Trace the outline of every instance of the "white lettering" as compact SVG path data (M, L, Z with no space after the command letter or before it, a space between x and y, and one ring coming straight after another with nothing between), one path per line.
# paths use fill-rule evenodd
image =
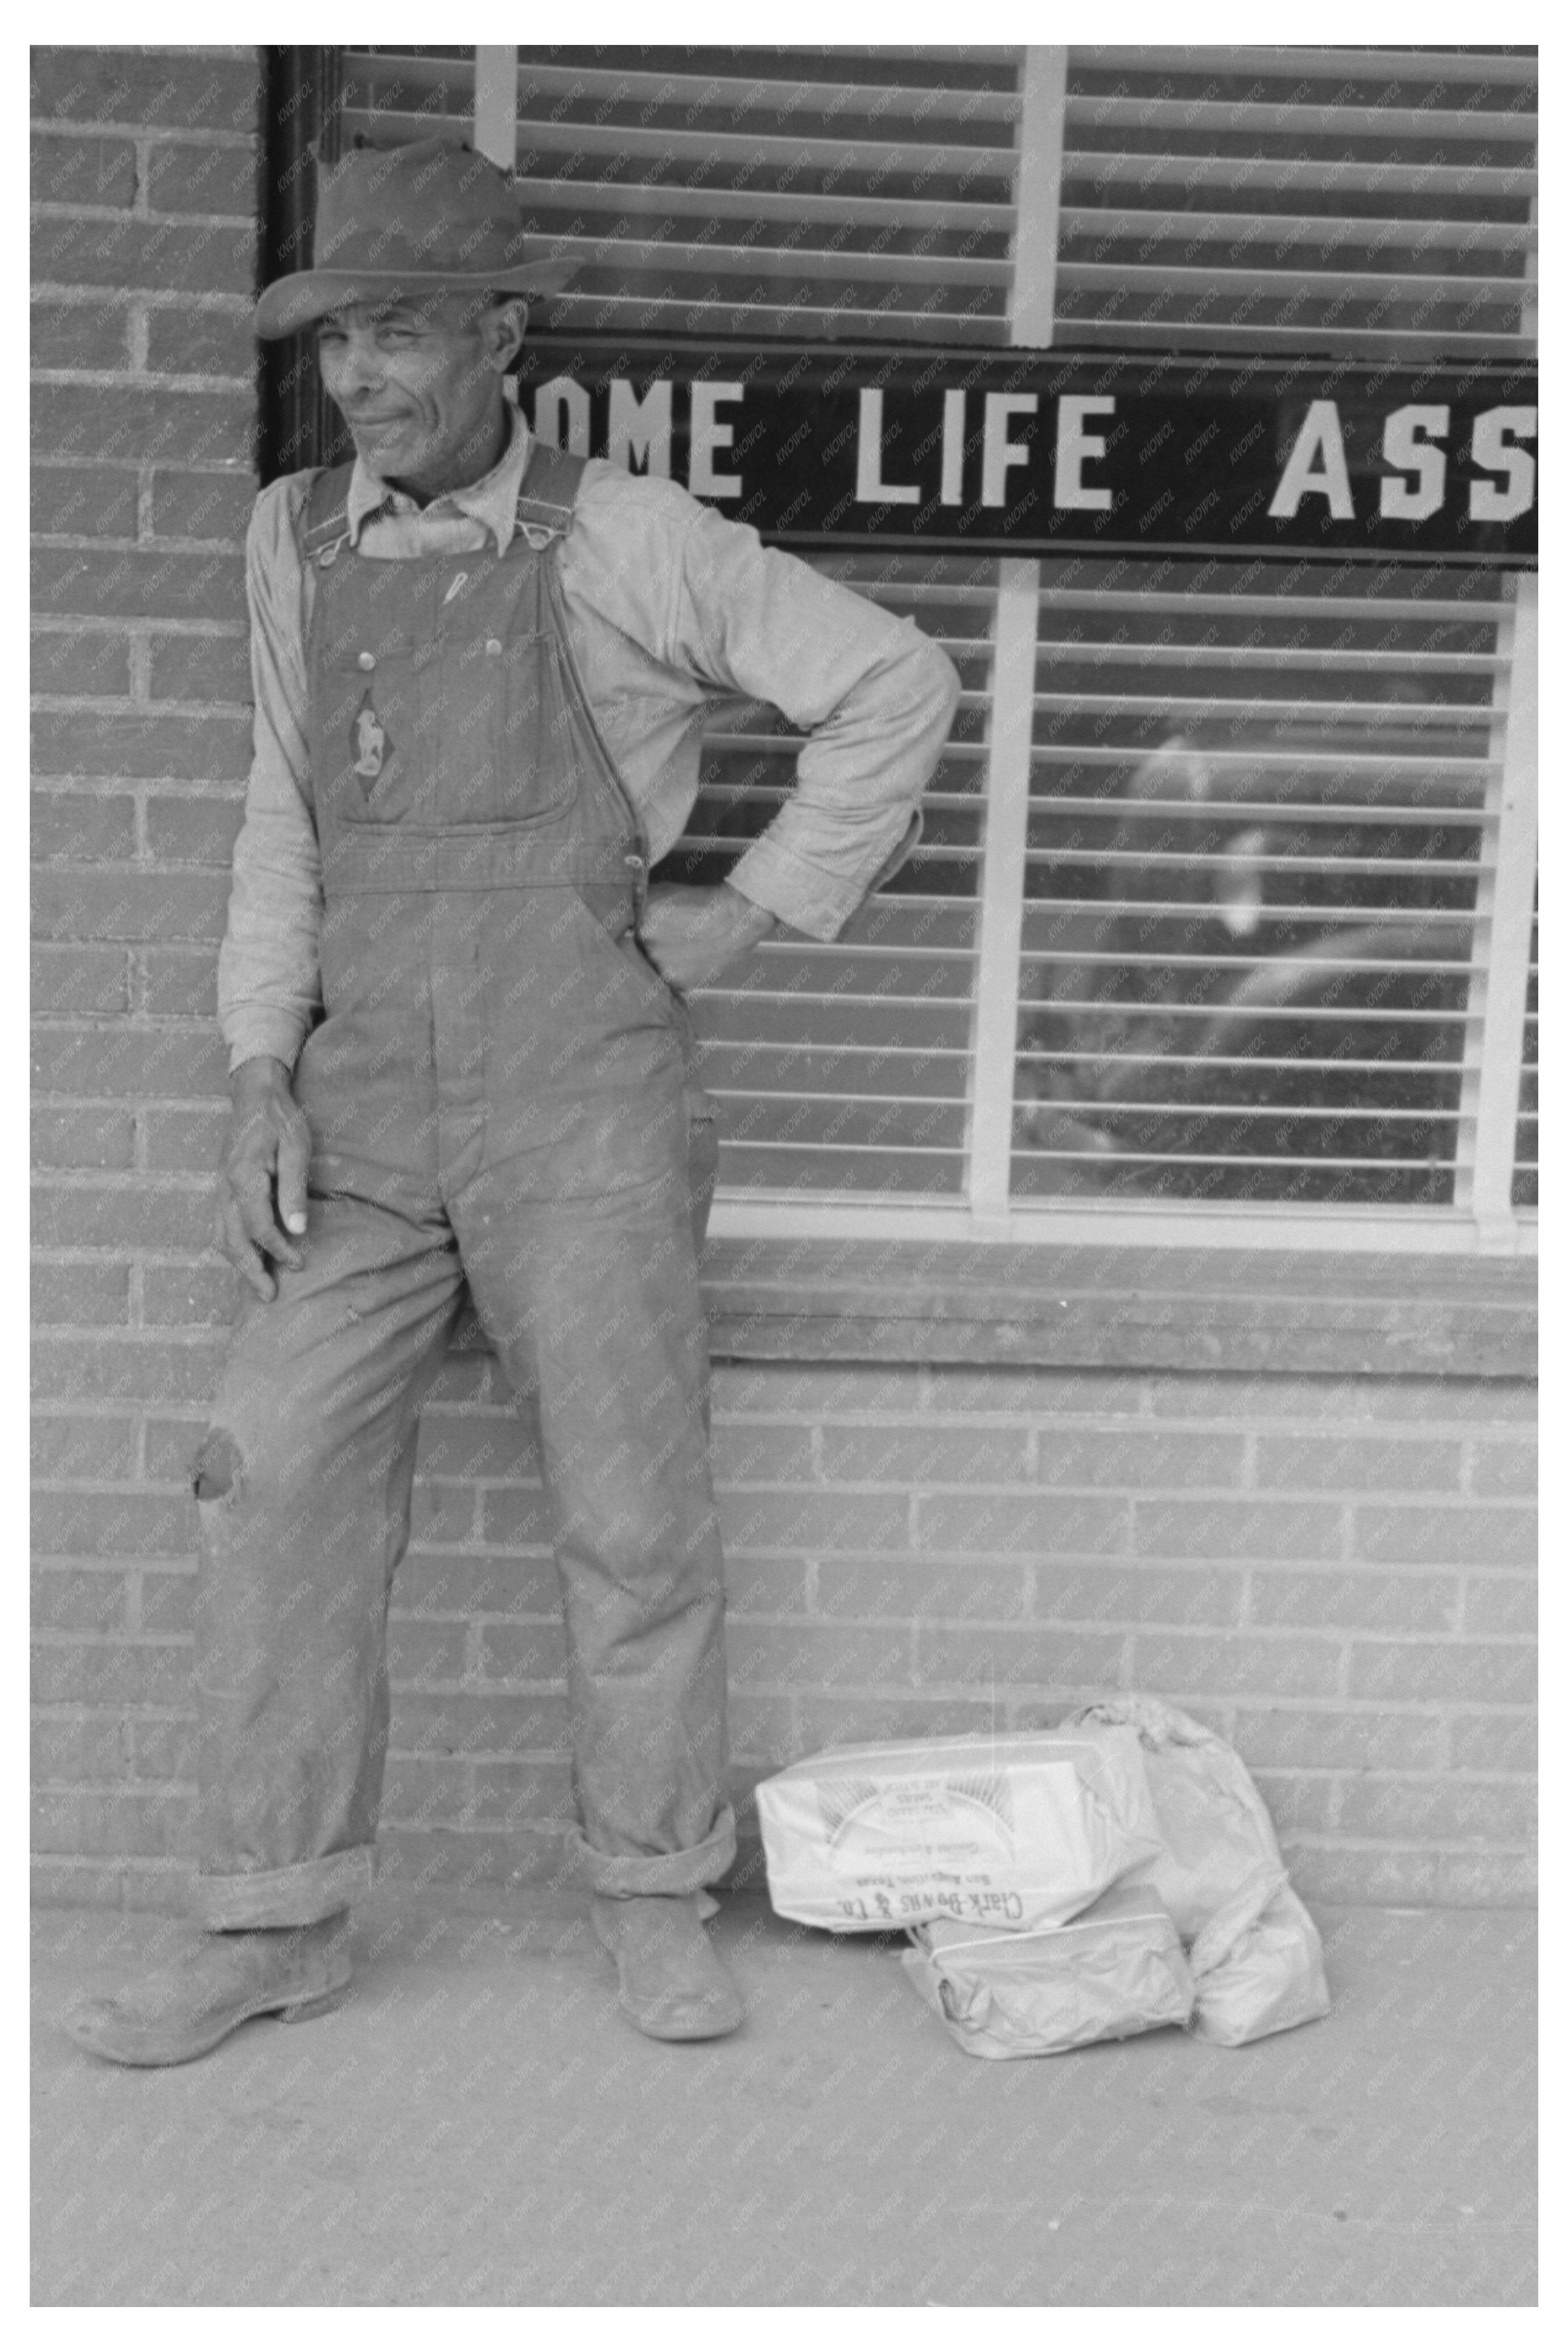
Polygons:
M1303 497L1309 494L1327 498L1331 516L1336 520L1355 520L1338 409L1333 401L1312 401L1268 512L1274 519L1294 519Z
M1445 489L1447 453L1439 445L1449 434L1450 412L1448 405L1415 405L1401 407L1386 418L1383 444L1384 461L1399 471L1380 484L1379 512L1384 517L1414 521L1428 518L1441 508ZM1412 471L1417 478L1414 487L1402 477Z
M963 504L963 439L965 425L966 394L962 390L944 392L942 450L941 503L956 507Z
M857 475L856 501L864 504L918 504L922 494L918 484L887 484L882 479L883 392L879 389L861 389L859 395L859 417L857 447Z
M1085 460L1103 458L1106 447L1105 436L1083 432L1085 419L1115 414L1114 396L1062 396L1058 399L1053 499L1058 509L1110 509L1113 496L1110 487L1087 487L1081 478Z
M1484 472L1504 474L1505 481L1501 488L1490 481L1473 481L1469 492L1469 515L1474 520L1506 521L1527 512L1535 500L1536 462L1531 453L1515 446L1510 435L1532 439L1537 432L1537 409L1533 406L1501 406L1479 415L1474 421L1471 443L1471 462Z
M693 495L718 498L740 498L743 483L740 476L717 474L713 467L714 454L733 446L734 425L717 421L716 411L720 404L738 403L743 398L744 385L736 383L700 382L691 386L690 437L688 487Z
M1028 464L1029 446L1012 442L1006 437L1013 415L1036 415L1038 407L1038 394L988 393L985 396L982 473L982 506L1001 508L1007 504L1006 474L1012 468Z
M628 380L612 378L610 390L606 455L610 461L655 476L671 476L672 384L668 381L654 382L639 403Z
M589 456L591 429L589 395L584 388L570 377L556 377L539 386L534 394L532 429L542 442L559 450L564 446L572 455ZM564 444L563 438L563 412L566 421Z

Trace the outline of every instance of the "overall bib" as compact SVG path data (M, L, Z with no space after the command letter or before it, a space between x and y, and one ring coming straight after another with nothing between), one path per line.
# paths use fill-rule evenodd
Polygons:
M564 1615L576 1828L567 1840L577 1876L600 1894L689 1893L719 1877L736 1850L726 1772L722 1561L707 1456L705 1347L696 1268L712 1172L712 1128L695 1123L684 1008L637 943L647 866L639 823L594 723L569 646L556 570L583 462L534 445L509 551L374 561L349 546L343 508L349 468L316 478L302 518L301 548L316 585L309 638L310 760L324 897L320 944L324 1018L306 1043L294 1084L313 1139L304 1265L244 1310L196 1474L203 1540L197 1608L202 1850L195 1914L209 1927L307 1925L368 1890L388 1730L386 1617L391 1580L408 1539L417 1405L469 1300L514 1390L534 1400ZM442 1739L480 1754L505 1747L520 1702L484 1685L551 1680L550 1629L513 1624L422 1631Z

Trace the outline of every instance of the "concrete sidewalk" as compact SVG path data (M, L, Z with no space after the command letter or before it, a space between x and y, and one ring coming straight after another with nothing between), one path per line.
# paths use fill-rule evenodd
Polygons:
M38 2305L1524 2305L1535 2299L1534 1917L1519 1913L1321 1911L1336 2007L1329 2020L1240 2051L1215 2050L1172 2031L1048 2059L992 2064L963 2055L902 1976L892 1945L791 1927L757 1901L727 1900L716 1929L752 2005L732 2041L677 2048L644 2041L616 2012L613 1973L576 1903L518 1905L504 1918L374 1899L357 1917L355 1997L333 2015L293 2029L258 2020L206 2061L159 2074L118 2070L76 2052L53 2022L69 1997L166 1949L175 1924L138 1915L44 1911L35 1928L35 2286Z

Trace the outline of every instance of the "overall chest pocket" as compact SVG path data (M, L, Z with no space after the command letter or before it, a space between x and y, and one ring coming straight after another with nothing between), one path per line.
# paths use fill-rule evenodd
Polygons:
M567 723L556 679L557 656L547 635L518 625L495 624L504 634L476 635L442 643L425 688L426 710L438 721L441 823L508 827L542 822L564 814L577 796L580 761L576 730Z
M323 648L312 730L312 760L318 806L342 825L385 824L419 815L431 768L426 752L429 734L420 664L408 632L362 629Z

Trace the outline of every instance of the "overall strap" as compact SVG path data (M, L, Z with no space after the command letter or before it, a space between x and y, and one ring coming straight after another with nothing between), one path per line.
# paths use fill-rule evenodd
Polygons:
M571 527L576 497L586 460L580 457L554 449L531 437L528 462L515 508L516 527L529 547L536 551L566 535Z
M352 460L334 467L320 469L311 481L300 519L300 545L302 561L322 570L330 568L349 539L347 495L354 467Z

